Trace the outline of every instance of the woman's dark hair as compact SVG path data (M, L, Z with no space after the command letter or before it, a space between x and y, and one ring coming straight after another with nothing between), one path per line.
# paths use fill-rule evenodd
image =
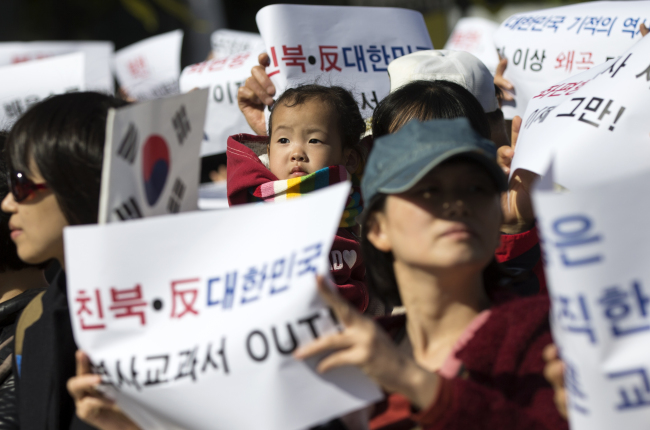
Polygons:
M461 117L466 117L476 132L486 139L490 139L491 135L489 121L479 101L467 90L454 82L438 80L436 81L413 81L391 93L379 103L374 112L372 120L372 132L375 139L381 136L394 133L412 119L423 121L434 119L451 119Z
M384 211L387 195L380 193L374 196L364 212L361 227L361 249L366 268L366 280L369 290L377 294L382 301L392 306L402 306L393 266L393 256L391 252L383 252L374 247L368 238L368 233L371 227L372 213ZM493 298L499 293L510 291L512 283L522 280L522 276L518 276L511 273L502 265L493 258L483 271L483 284L489 297Z
M64 215L69 224L74 225L96 223L98 218L100 187L107 117L109 109L123 106L128 103L108 95L91 92L82 92L54 96L35 105L18 120L9 133L7 140L7 160L10 168L15 171L20 171L31 174L30 159L33 158L40 174L53 192Z
M16 271L31 267L37 267L42 268L42 265L33 265L25 263L18 257L15 243L10 239L9 219L11 215L0 211L0 274L10 270ZM7 136L7 132L2 131L0 134L0 167L0 201L5 198L9 191L6 162L4 158L5 146Z
M351 92L340 86L326 86L315 84L306 84L293 88L287 89L276 101L273 106L283 105L287 107L293 107L304 104L306 102L315 99L327 104L331 107L332 111L337 117L338 129L343 148L351 148L356 149L366 128L366 124L361 115L358 105ZM271 136L273 116L273 110L272 108L268 126L268 135Z

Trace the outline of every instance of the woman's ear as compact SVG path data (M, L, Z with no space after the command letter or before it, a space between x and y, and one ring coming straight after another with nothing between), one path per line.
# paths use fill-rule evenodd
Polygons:
M382 212L374 212L368 216L370 217L366 225L368 230L367 235L368 240L377 250L384 252L392 252L392 245L387 230L387 220L385 214Z

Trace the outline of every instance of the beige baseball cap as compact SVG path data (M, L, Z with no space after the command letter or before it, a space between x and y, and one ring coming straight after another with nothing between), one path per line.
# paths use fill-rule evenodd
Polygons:
M498 109L498 102L496 97L493 76L482 62L476 57L468 52L448 50L425 50L415 52L398 58L392 61L388 67L392 92L412 81L421 80L431 81L442 80L456 83L464 87L476 97L487 114Z

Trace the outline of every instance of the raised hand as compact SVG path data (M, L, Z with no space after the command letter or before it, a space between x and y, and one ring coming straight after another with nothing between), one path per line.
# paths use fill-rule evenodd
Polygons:
M531 199L532 186L538 175L529 171L518 169L513 176L509 184L508 192L502 194L502 208L504 219L501 229L502 232L509 234L516 234L529 230L533 227L535 219ZM510 175L512 159L513 159L522 120L519 116L515 116L512 121L511 146L503 146L498 149L497 156L497 161L504 171L506 175Z
M274 86L266 73L265 68L271 63L268 54L263 53L258 56L259 65L254 66L251 70L251 76L245 81L245 85L240 87L238 91L238 105L250 126L257 135L267 135L264 111L265 106L271 106L274 101L272 97L276 91Z
M418 408L426 408L433 402L438 384L438 375L422 368L408 355L400 351L384 331L370 319L363 316L339 295L334 289L329 287L326 279L321 276L318 280L319 293L331 308L343 327L341 332L326 337L322 337L296 351L294 357L301 359L327 352L331 352L317 365L317 371L321 373L342 366L357 366L386 391L400 393L409 399Z
M76 411L77 416L87 423L101 430L139 430L139 427L128 418L114 402L106 397L96 389L101 382L101 376L91 373L90 366L90 362L87 356L82 350L76 351L76 359L77 367L76 376L70 379L67 384L68 391L75 401Z

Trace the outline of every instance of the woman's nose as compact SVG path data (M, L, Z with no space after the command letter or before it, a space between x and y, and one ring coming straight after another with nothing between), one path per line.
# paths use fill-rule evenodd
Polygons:
M9 192L2 201L0 207L4 213L14 213L16 212L17 204L11 192Z
M442 205L442 209L445 216L450 217L456 217L465 216L469 214L469 209L465 203L462 199L454 199L445 201Z

